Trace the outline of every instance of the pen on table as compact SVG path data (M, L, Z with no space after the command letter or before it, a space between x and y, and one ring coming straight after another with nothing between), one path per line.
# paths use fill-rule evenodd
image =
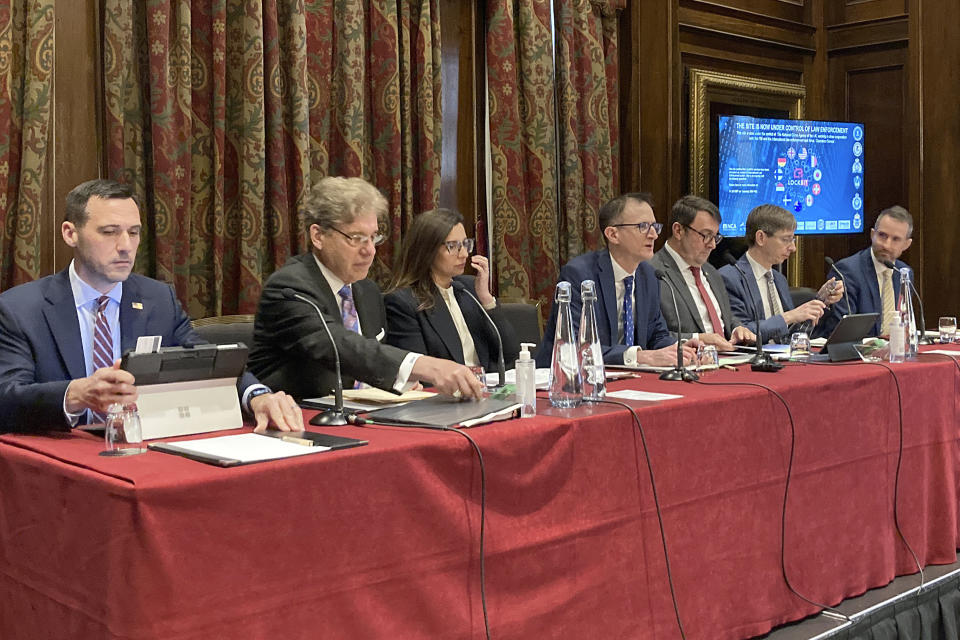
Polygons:
M727 364L720 365L720 369L721 368L733 371L737 371L736 367L733 366L728 364Z
M291 443L303 446L314 446L314 442L308 439L291 436L280 436L280 440Z

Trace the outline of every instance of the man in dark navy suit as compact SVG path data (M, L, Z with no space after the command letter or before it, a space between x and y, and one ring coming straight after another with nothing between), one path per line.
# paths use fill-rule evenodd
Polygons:
M119 368L122 353L135 347L139 336L161 336L163 346L190 346L204 342L193 330L170 285L131 273L140 239L141 227L139 208L129 186L108 180L90 180L73 189L67 197L66 216L60 230L65 243L74 249L74 258L67 270L11 289L0 295L0 431L64 430L98 419L94 412L106 412L112 403L134 403L138 396L133 375ZM238 383L244 408L254 415L258 428L302 429L302 413L291 397L282 392L273 393L248 373Z
M595 281L597 293L596 309L598 332L606 364L670 366L676 363L675 338L669 333L660 308L660 286L653 269L647 262L654 255L654 244L663 225L655 220L650 194L637 192L624 194L604 204L598 213L598 221L608 248L576 257L561 268L558 279L572 283L571 307L575 334L578 330L582 306L580 294L581 282L589 279ZM558 311L554 304L543 340L536 356L537 367L550 367ZM685 363L693 363L697 357L694 348L683 346Z
M876 336L888 334L887 325L895 308L900 288L899 269L909 266L898 258L912 245L913 220L911 214L902 206L893 206L880 213L871 232L871 246L836 263L846 282L849 312L845 302L838 303L824 319L825 330L832 330L845 313L869 313L876 312L881 314L871 333ZM886 266L886 262L894 264L896 271Z
M732 310L738 321L757 334L756 317L761 318L760 331L763 342L788 342L792 332L802 326L809 331L812 324L814 334L818 336L817 325L827 306L839 300L843 294L843 285L832 278L821 287L816 298L794 308L786 277L773 267L785 261L796 249L795 238L796 220L790 212L776 205L765 204L751 209L746 221L746 234L748 249L738 261L739 271L732 265L726 265L719 270L727 289Z

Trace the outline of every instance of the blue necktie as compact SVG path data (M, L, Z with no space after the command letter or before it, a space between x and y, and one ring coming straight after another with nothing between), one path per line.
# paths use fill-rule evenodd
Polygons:
M344 285L338 292L342 301L342 319L344 327L349 330L356 333L360 333L360 328L358 315L354 303L352 295L352 291L349 285Z
M623 311L624 318L623 322L624 330L624 345L629 346L634 346L634 335L635 331L634 326L633 301L633 284L634 276L626 276L623 281L625 290L624 294Z

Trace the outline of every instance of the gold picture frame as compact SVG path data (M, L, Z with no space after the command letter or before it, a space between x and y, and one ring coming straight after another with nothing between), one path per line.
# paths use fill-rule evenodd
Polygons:
M803 85L695 68L689 68L688 134L689 148L689 187L691 193L707 198L711 196L709 168L711 158L714 152L711 141L715 132L711 116L718 107L734 114L739 106L749 115L751 110L763 110L776 111L791 119L803 119L806 90ZM798 239L797 250L787 265L787 277L792 286L799 280L799 265L802 259L802 244Z

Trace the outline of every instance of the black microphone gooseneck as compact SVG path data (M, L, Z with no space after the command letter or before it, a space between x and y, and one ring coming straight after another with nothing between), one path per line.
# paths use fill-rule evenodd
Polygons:
M334 407L320 413L310 420L310 424L316 426L342 426L348 424L348 418L355 417L353 413L345 414L343 406L343 387L341 375L339 354L338 349L325 319L317 304L309 298L296 292L290 288L283 288L282 295L289 300L298 300L308 304L314 309L319 317L329 339L333 350L335 365L336 382L334 392Z
M739 272L745 290L750 299L750 304L754 311L753 315L756 329L756 353L750 361L752 371L773 372L778 371L783 368L782 364L775 362L771 356L763 351L763 342L761 330L761 324L760 311L762 308L762 304L758 306L753 296L746 274L729 251L725 251L722 257L726 262L734 267Z
M839 277L844 286L844 292L843 296L845 300L847 312L847 315L851 315L851 310L847 287L843 274L836 265L834 260L830 256L825 256L825 261L829 268L835 272Z
M661 380L694 382L700 378L695 372L688 370L684 367L681 342L682 328L677 301L673 285L668 280L664 272L659 269L655 269L655 274L658 280L666 284L671 293L677 319L677 362L673 370L663 372L659 377Z
M476 304L493 329L497 339L498 347L498 381L497 388L502 388L505 384L505 368L503 342L498 328L487 311L479 301L467 288L462 282L453 280L452 285L455 289L461 291L470 297Z
M917 299L919 310L919 327L917 328L919 335L918 344L930 344L926 337L926 328L923 303L911 277L910 284L910 290L909 294ZM883 260L882 264L887 267L892 269L899 275L899 271L893 261ZM901 277L901 287L903 283Z

